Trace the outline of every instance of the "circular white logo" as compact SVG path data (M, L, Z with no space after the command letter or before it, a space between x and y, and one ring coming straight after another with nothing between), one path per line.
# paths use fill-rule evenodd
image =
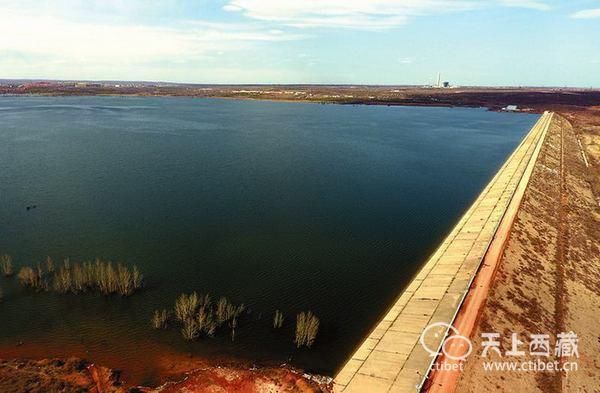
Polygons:
M461 333L453 326L444 322L438 322L429 325L424 329L420 337L420 342L424 349L429 353L431 357L436 357L442 353L451 360L463 360L467 358L472 351L472 344L469 338L459 334ZM430 348L425 341L428 335L434 328L437 331L432 335L437 339L442 333L447 335L444 339L440 347L442 352L437 352L439 351ZM466 346L467 350L460 356L454 355L452 350L460 349ZM445 328L443 332L440 331L439 327Z

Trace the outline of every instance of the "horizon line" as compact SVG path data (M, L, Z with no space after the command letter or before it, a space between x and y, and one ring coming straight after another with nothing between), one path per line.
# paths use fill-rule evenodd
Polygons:
M517 88L521 89L526 88L566 89L600 90L600 87L592 86L582 87L584 86L554 85L458 85L451 85L447 88L442 88L429 84L402 84L380 83L316 83L310 82L304 83L300 82L290 83L266 83L262 82L250 83L207 82L178 82L159 80L108 79L66 79L44 78L0 78L0 81L20 81L65 83L66 82L92 82L96 83L103 82L121 82L151 84L182 85L211 86L300 86L345 87L402 87L425 88L432 88L444 90L448 90L454 88L495 88L499 89L506 88Z

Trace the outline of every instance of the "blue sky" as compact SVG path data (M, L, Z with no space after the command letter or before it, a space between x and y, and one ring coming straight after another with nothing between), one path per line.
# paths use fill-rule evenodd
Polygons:
M439 70L444 79L458 85L531 85L600 87L600 1L592 0L191 0L0 0L0 78L153 80L207 83L338 83L361 84L432 84Z

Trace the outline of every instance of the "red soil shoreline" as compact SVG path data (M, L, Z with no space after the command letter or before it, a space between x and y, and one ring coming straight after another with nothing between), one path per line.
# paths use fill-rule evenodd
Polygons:
M34 393L60 392L123 393L128 392L159 393L173 393L185 391L189 393L228 392L250 393L259 392L291 392L310 393L333 392L333 383L331 378L310 375L284 365L277 367L253 368L234 366L211 366L197 367L180 374L170 381L163 382L157 387L136 386L127 383L121 379L121 372L77 358L70 358L66 360L59 359L29 360L0 360L0 390L4 393L19 393L23 392Z

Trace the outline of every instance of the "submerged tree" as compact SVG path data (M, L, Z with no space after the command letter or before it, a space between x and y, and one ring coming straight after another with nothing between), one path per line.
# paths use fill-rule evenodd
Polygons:
M48 273L54 273L55 269L54 264L54 262L50 256L48 256L46 260L46 269Z
M62 264L59 268L54 275L53 287L56 292L63 293L67 293L72 289L73 285L73 281L71 271L70 263L69 259L65 259Z
M284 316L282 312L280 310L276 310L274 315L273 322L273 328L278 329L282 327L283 325L284 320Z
M48 282L52 281L52 289L60 293L81 293L89 291L97 291L106 295L118 293L123 296L130 296L136 289L135 276L142 277L138 269L136 274L125 265L119 264L114 268L112 262L96 260L93 264L90 260L82 263L73 263L67 258L56 270L52 261L49 257L44 264L38 264L36 268L26 267L20 270L19 279L23 285L44 290L50 289ZM45 272L43 266L47 267Z
M319 326L319 319L310 311L306 312L302 312L297 315L296 327L296 331L295 342L298 348L305 346L309 348L313 345L318 332Z
M217 303L213 303L209 294L203 295L199 295L195 292L188 294L183 294L179 295L175 302L174 313L176 320L182 324L182 335L188 340L194 340L203 334L209 337L213 337L219 328L227 323L231 331L232 341L235 337L235 330L238 325L240 315L245 309L244 305L235 305L226 298L222 296Z
M174 309L176 318L180 321L185 322L190 319L193 319L199 304L197 292L193 292L192 294L181 294L176 300Z
M216 312L217 322L219 326L226 322L230 322L241 314L245 308L244 304L237 306L232 303L225 297L221 297L218 302Z
M133 266L132 275L132 285L134 290L136 290L142 288L143 282L143 276L136 265Z
M168 326L168 313L166 309L161 309L163 310L155 310L152 319L152 324L155 329L166 329Z
M183 336L186 340L191 341L197 339L199 335L200 330L199 332L198 324L194 318L188 318L183 322L183 326L181 331Z
M123 296L127 296L134 292L134 285L133 276L129 269L121 264L117 264L116 273L117 292Z
M0 268L4 276L12 276L14 273L12 259L12 257L7 254L3 254L5 255L0 255Z
M41 286L41 278L37 269L34 269L30 267L22 267L19 272L17 276L22 285L27 287L39 289Z

